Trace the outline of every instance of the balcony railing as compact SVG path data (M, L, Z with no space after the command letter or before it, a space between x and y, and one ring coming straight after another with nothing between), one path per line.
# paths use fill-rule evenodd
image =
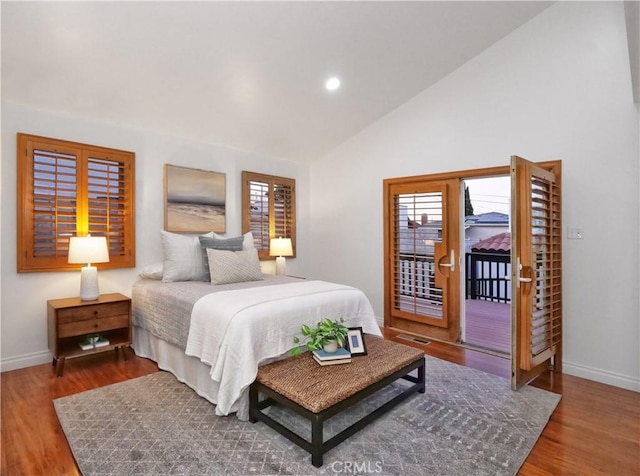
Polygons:
M511 301L511 284L509 277L511 272L510 255L487 253L472 252L466 254L466 295L467 299L507 303Z
M497 254L472 252L466 254L466 298L468 299L507 303L511 302L511 283L508 279L511 271L510 256ZM433 254L419 254L400 253L399 260L398 274L396 280L396 295L399 303L408 302L413 306L413 301L407 301L407 298L420 301L423 306L431 308L429 312L433 312L433 307L442 307L442 289L435 286L435 263Z

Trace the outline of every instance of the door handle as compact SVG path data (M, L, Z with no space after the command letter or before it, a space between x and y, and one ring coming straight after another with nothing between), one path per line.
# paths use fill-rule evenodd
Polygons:
M520 283L530 283L532 282L532 278L526 278L521 276L521 271L523 268L523 266L520 261L520 260L519 256L517 259L516 272L516 283L518 288L520 287Z
M439 263L439 266L446 267L450 268L453 273L455 270L455 253L453 249L451 249L450 256L450 262L448 263Z

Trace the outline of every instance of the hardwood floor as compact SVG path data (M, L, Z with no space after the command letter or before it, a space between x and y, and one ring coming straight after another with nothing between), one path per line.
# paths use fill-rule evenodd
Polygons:
M545 375L532 384L538 387L562 394L562 399L544 431L520 471L519 475L640 475L640 394L566 375L554 376ZM105 353L67 361L63 378L56 378L50 364L46 364L0 374L1 384L1 474L5 476L58 475L79 475L78 471L57 419L52 401L57 398L148 374L158 370L154 362L133 356L127 361L117 360ZM436 341L426 345L410 342L385 331L386 338L420 348L430 355L505 377L509 375L509 362L504 359Z

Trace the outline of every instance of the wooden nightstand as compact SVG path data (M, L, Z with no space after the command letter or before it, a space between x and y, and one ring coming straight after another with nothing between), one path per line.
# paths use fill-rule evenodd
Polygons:
M48 315L48 347L53 354L52 366L57 366L57 376L62 376L64 368L65 359L73 357L91 354L115 349L117 356L117 350L132 343L131 316L131 299L119 293L101 294L98 299L93 301L83 301L78 297L51 300L47 301ZM80 342L88 335L98 333L109 341L108 345L83 350L80 346ZM123 349L123 355L126 361L126 354Z

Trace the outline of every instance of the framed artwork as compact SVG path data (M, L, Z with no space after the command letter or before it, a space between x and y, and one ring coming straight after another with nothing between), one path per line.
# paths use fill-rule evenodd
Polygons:
M222 233L226 232L226 174L165 164L164 171L164 195L165 199L164 218L164 224L165 230L170 232L201 233L211 232Z
M347 335L347 345L350 351L352 356L367 355L366 345L364 339L363 334L362 327L356 327L354 328L349 328Z

